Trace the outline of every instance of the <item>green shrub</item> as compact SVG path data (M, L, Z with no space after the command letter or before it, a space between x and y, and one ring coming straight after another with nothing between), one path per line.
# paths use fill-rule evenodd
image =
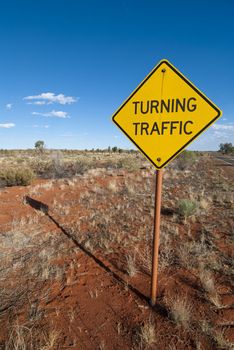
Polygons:
M221 148L218 150L224 154L233 154L234 152L234 148L232 144L233 143L221 143L219 147Z
M0 183L2 187L7 186L26 186L30 184L34 178L35 177L34 172L29 168L24 168L7 168L3 170L0 171Z
M180 215L184 218L190 217L191 216L196 213L198 207L198 203L195 201L194 201L187 199L183 199L178 202L178 211L179 215Z

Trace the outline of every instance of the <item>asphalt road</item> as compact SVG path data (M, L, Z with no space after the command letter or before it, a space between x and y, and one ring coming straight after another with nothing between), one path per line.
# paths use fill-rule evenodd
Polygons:
M226 164L231 165L229 166L234 166L234 156L229 156L221 155L217 155L219 156L215 156L215 158L222 161Z

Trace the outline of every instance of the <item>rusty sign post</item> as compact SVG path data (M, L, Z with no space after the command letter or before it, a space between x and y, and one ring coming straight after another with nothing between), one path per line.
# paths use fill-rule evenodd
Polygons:
M151 289L151 306L155 305L156 301L157 291L157 286L158 266L159 244L160 236L161 206L162 190L162 186L163 170L156 170L155 196L155 201L154 222L153 242L152 261L152 268Z
M158 64L140 84L112 116L113 121L157 169L156 174L155 205L152 269L151 290L151 304L155 305L156 301L157 291L158 259L160 227L162 183L162 169L177 156L192 142L203 132L211 126L222 114L221 110L212 102L175 67L171 63L164 59L158 63Z

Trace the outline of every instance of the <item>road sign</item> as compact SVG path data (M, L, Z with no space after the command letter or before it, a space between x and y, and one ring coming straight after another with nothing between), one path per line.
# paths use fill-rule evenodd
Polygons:
M158 169L163 168L196 138L221 116L221 110L216 106L197 88L170 63L166 60L162 60L150 73L120 107L113 116L112 120L137 147L153 164Z

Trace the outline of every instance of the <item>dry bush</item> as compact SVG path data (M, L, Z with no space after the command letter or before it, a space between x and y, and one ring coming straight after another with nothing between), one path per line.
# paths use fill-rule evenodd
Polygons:
M215 291L214 277L210 271L205 269L204 266L200 266L199 271L199 276L202 287L207 293L213 294Z
M53 350L58 348L58 344L59 340L60 332L54 329L50 330L49 330L44 338L45 338L44 342L45 342L43 346L41 346L39 350Z
M192 311L192 305L188 302L187 297L185 297L181 295L177 295L168 299L167 299L166 303L168 304L170 315L172 319L175 323L181 324L184 328L188 329L190 325L191 321Z
M215 327L213 327L213 325L205 320L201 320L199 324L202 333L207 336L210 341L210 342L214 343L215 349L219 349L232 350L234 349L234 344L227 339L225 337L225 329L218 329Z
M199 268L197 276L199 278L200 271L205 274L207 270L212 271L223 271L224 267L222 263L222 257L217 251L212 239L209 235L207 231L201 234L198 239L188 241L176 247L176 253L179 264L183 267L189 269L194 268L196 269ZM201 278L205 279L206 278L202 276ZM204 270L204 272L201 271Z
M20 325L17 323L11 327L7 341L5 343L5 350L30 350L28 349L35 350L52 350L57 349L60 334L57 330L53 329L52 330L48 329L42 329L35 324L30 326Z
M43 157L41 156L33 159L30 163L30 165L34 171L37 175L39 177L47 179L54 178L70 178L76 175L82 175L86 173L89 169L93 168L97 168L97 165L94 161L93 163L88 159L83 158L79 159L65 160L62 152L58 151L52 153L47 156Z
M213 333L213 338L216 343L218 348L229 350L233 350L234 348L234 343L232 342L231 342L225 338L225 330L220 330Z
M110 181L107 187L109 188L107 189L114 193L118 192L118 185L116 181L117 180L113 180L111 181Z
M148 246L139 251L139 256L140 266L142 270L148 274L152 273L151 272L152 266L152 248L151 250Z
M208 210L210 206L211 202L211 201L210 197L205 197L207 198L201 198L199 202L199 204L200 208L204 210Z
M21 168L6 168L1 170L0 173L0 186L4 187L5 186L26 186L30 184L34 178L35 176L34 172L29 168L25 167Z
M129 276L132 277L138 272L137 266L136 263L136 255L134 254L135 255L130 255L126 256L126 270Z
M135 171L139 169L139 162L137 162L135 158L130 157L126 157L121 159L120 159L117 164L118 169L119 168L123 168L129 171Z
M125 181L125 189L128 195L133 196L136 194L136 188L134 187L134 183L130 182L132 181L126 180Z
M160 245L159 252L159 257L158 261L159 265L158 268L159 272L162 272L173 263L174 258L173 255L173 251L170 247L169 245ZM140 250L139 255L140 267L142 271L148 274L152 273L151 272L152 266L152 249L148 247L144 247L146 248Z
M42 160L41 158L36 159L35 157L33 160L33 161L30 162L30 164L33 170L37 176L42 178L46 178L46 179L51 177L52 178L54 176L51 176L51 160L49 159Z
M215 293L209 294L207 295L207 299L212 303L214 307L220 309L225 308L225 305L224 307L221 301L221 299L217 291L213 292Z
M179 155L175 161L175 165L174 166L178 168L180 170L185 170L189 168L196 162L197 158L196 154L195 153L191 151L187 151L185 150Z
M26 350L30 348L33 349L32 329L27 327L23 325L15 324L17 325L13 326L7 341L5 345L5 349L8 350Z
M138 341L140 345L141 349L146 349L151 346L156 342L156 331L154 322L151 320L149 320L143 324L140 328L137 335Z
M83 160L78 160L75 165L75 168L76 174L84 175L88 170L92 168L92 167L89 161ZM94 166L93 168L95 168Z
M209 270L205 269L203 265L200 265L199 270L199 276L202 288L206 293L206 297L209 302L211 302L214 306L218 308L222 308L223 306L221 302L221 300L216 288L215 283L214 277L212 273Z
M174 258L174 254L173 249L169 246L164 245L164 246L160 248L159 253L159 272L163 272L165 269L171 265L172 265Z
M179 263L183 268L190 269L193 264L194 260L194 256L191 256L191 252L190 247L191 244L192 243L188 242L183 245L178 245L176 251L177 251L177 255L179 262Z
M201 235L201 237L200 241L194 241L194 240L186 242L182 245L178 245L177 250L177 255L181 266L188 269L191 269L191 266L196 267L198 267L199 263L201 263L201 261L206 260L209 255L209 252L205 243Z
M176 237L178 233L178 228L165 221L165 222L162 223L161 228L160 244L159 249L159 272L162 272L174 262L174 248L172 248L172 243Z

